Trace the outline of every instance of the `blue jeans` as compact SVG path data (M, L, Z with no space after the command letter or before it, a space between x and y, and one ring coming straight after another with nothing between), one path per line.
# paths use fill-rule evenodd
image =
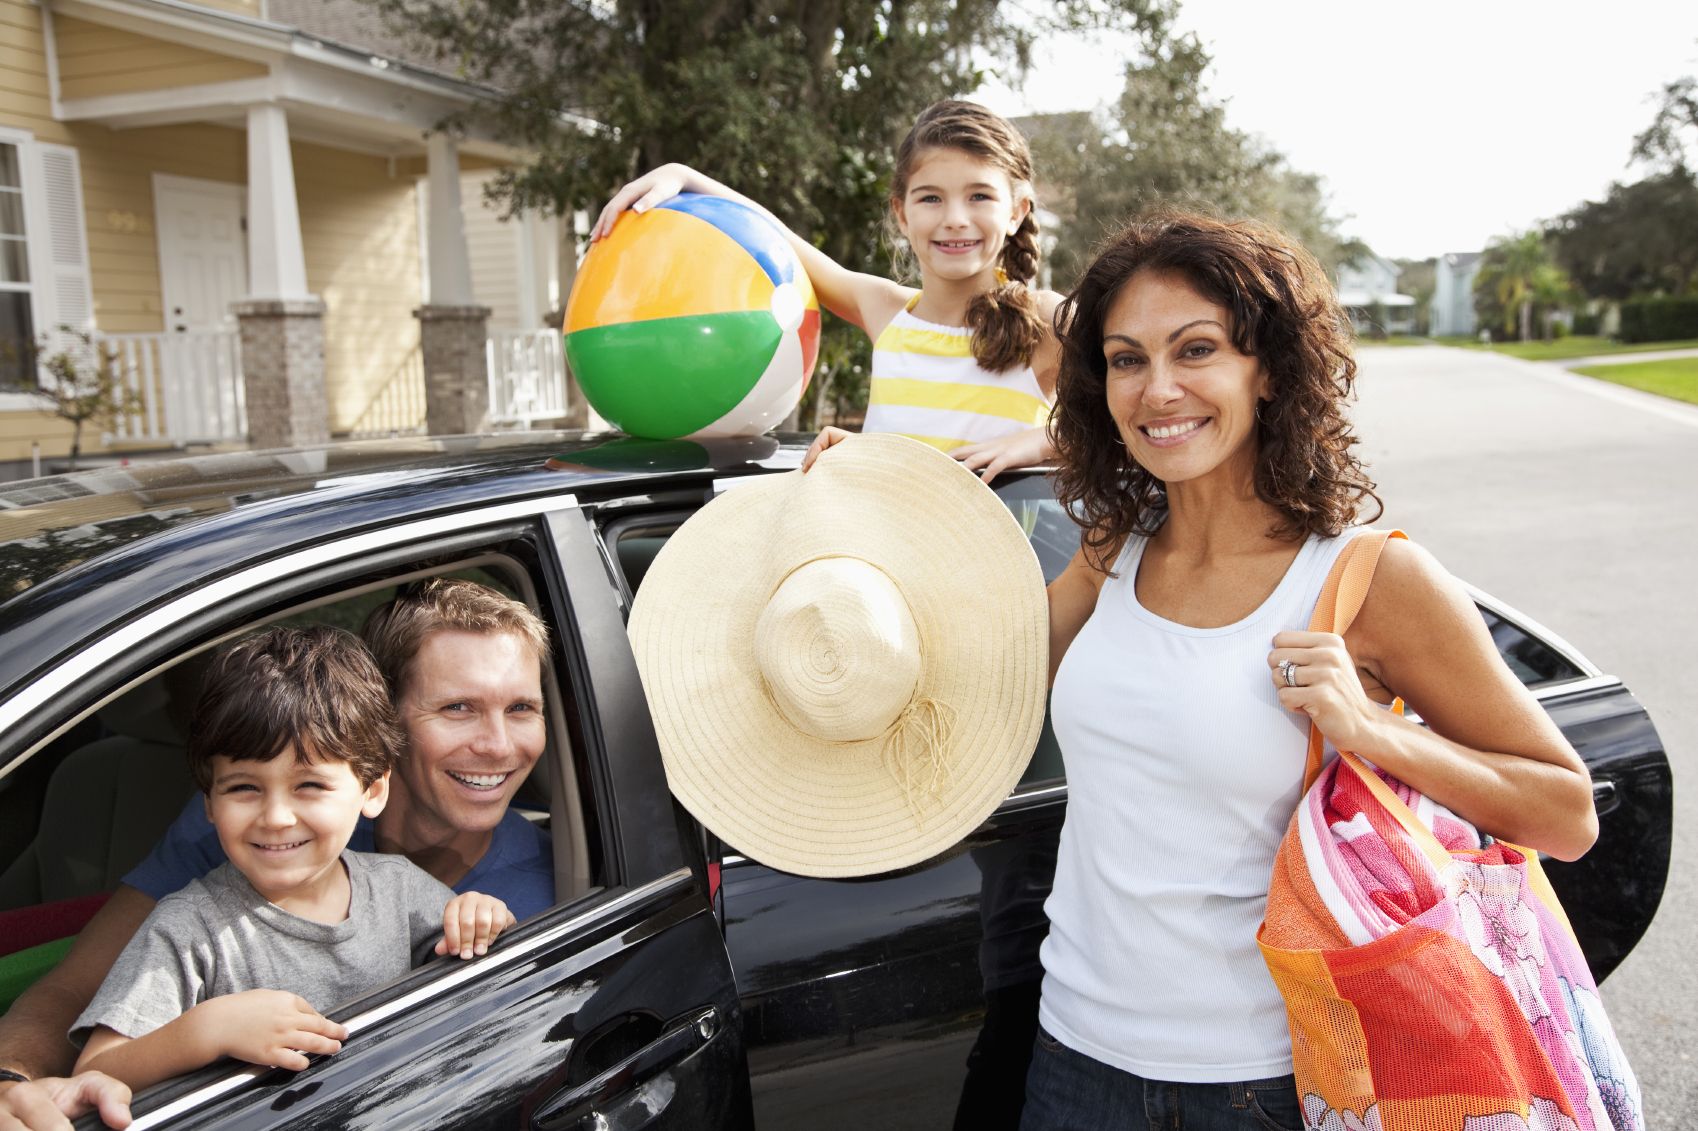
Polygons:
M1064 1046L1040 1026L1034 1047L1020 1131L1302 1131L1304 1122L1291 1075L1226 1084L1178 1083L1148 1080L1113 1067Z

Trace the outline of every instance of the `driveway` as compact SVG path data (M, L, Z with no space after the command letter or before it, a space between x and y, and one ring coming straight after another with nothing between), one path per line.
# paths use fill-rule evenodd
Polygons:
M1645 1094L1648 1127L1688 1127L1698 1106L1698 969L1692 953L1698 930L1698 748L1698 571L1698 504L1698 408L1571 374L1562 366L1461 349L1364 347L1360 352L1360 400L1355 413L1364 455L1387 503L1386 519L1431 549L1450 569L1547 625L1633 689L1659 727L1676 779L1674 844L1669 885L1651 931L1605 987L1604 998Z

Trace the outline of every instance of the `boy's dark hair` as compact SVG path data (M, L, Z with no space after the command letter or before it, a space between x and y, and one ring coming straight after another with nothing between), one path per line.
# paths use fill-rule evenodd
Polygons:
M393 768L404 742L383 676L364 644L351 632L326 626L299 628L274 626L222 649L208 669L189 730L186 755L193 779L203 792L211 791L213 757L221 755L236 760L270 761L292 744L302 760L347 762L364 788Z

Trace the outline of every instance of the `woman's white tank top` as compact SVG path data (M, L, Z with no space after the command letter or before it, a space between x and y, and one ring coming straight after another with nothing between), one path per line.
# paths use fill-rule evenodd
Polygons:
M1235 624L1202 630L1167 621L1140 607L1133 587L1147 538L1131 537L1102 588L1094 611L1066 652L1055 682L1050 713L1065 763L1069 797L1054 888L1045 906L1052 926L1040 953L1045 971L1039 1021L1063 1044L1094 1059L1151 1080L1228 1083L1290 1072L1289 1036L1282 1001L1256 945L1275 853L1300 796L1308 733L1307 718L1281 708L1266 662L1276 632L1307 628L1328 571L1356 529L1335 538L1310 537L1263 605Z

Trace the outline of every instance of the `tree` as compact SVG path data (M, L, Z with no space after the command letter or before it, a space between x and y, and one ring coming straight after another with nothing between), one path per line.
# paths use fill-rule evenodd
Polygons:
M1662 293L1682 294L1698 290L1698 175L1681 165L1628 185L1613 184L1602 201L1586 201L1553 222L1548 231L1554 242L1557 261L1567 270L1575 282L1587 295L1619 301L1639 295Z
M662 0L370 0L393 28L457 73L503 92L472 112L486 117L506 139L535 153L532 163L500 174L490 190L504 206L560 213L597 208L633 174L670 160L689 162L756 198L846 267L885 274L891 270L889 248L882 239L895 146L920 109L939 98L974 91L988 66L1017 74L1025 68L1035 39L1046 34L1120 30L1152 46L1165 38L1174 0L1065 0L1052 4L997 0L727 0L699 4ZM867 348L858 331L828 323L816 390L866 364Z
M85 424L113 425L119 417L142 411L145 406L139 394L125 387L119 377L111 353L88 332L60 325L61 347L53 351L50 341L44 338L39 345L39 363L47 378L31 391L48 400L47 411L73 425L73 433L68 465L74 469L80 454L82 430Z
M1481 324L1500 327L1505 336L1517 336L1520 341L1532 340L1536 312L1548 334L1552 313L1574 299L1573 286L1565 272L1555 263L1550 246L1540 231L1532 230L1496 240L1487 246L1474 285L1474 305Z
M1258 217L1284 229L1331 267L1365 248L1340 236L1337 221L1328 214L1321 179L1290 168L1281 154L1227 124L1227 107L1208 96L1203 79L1211 58L1193 34L1155 42L1144 57L1127 63L1124 88L1113 111L1104 116L1083 114L1055 115L1041 122L1034 138L1034 158L1045 181L1072 186L1067 198L1050 205L1063 220L1054 254L1055 284L1064 289L1079 274L1097 241L1136 212L1156 204L1172 204L1222 215Z
M1688 158L1694 143L1698 143L1698 78L1689 76L1666 84L1663 89L1658 112L1650 126L1636 137L1632 153L1633 158L1664 169L1685 170L1689 168Z

